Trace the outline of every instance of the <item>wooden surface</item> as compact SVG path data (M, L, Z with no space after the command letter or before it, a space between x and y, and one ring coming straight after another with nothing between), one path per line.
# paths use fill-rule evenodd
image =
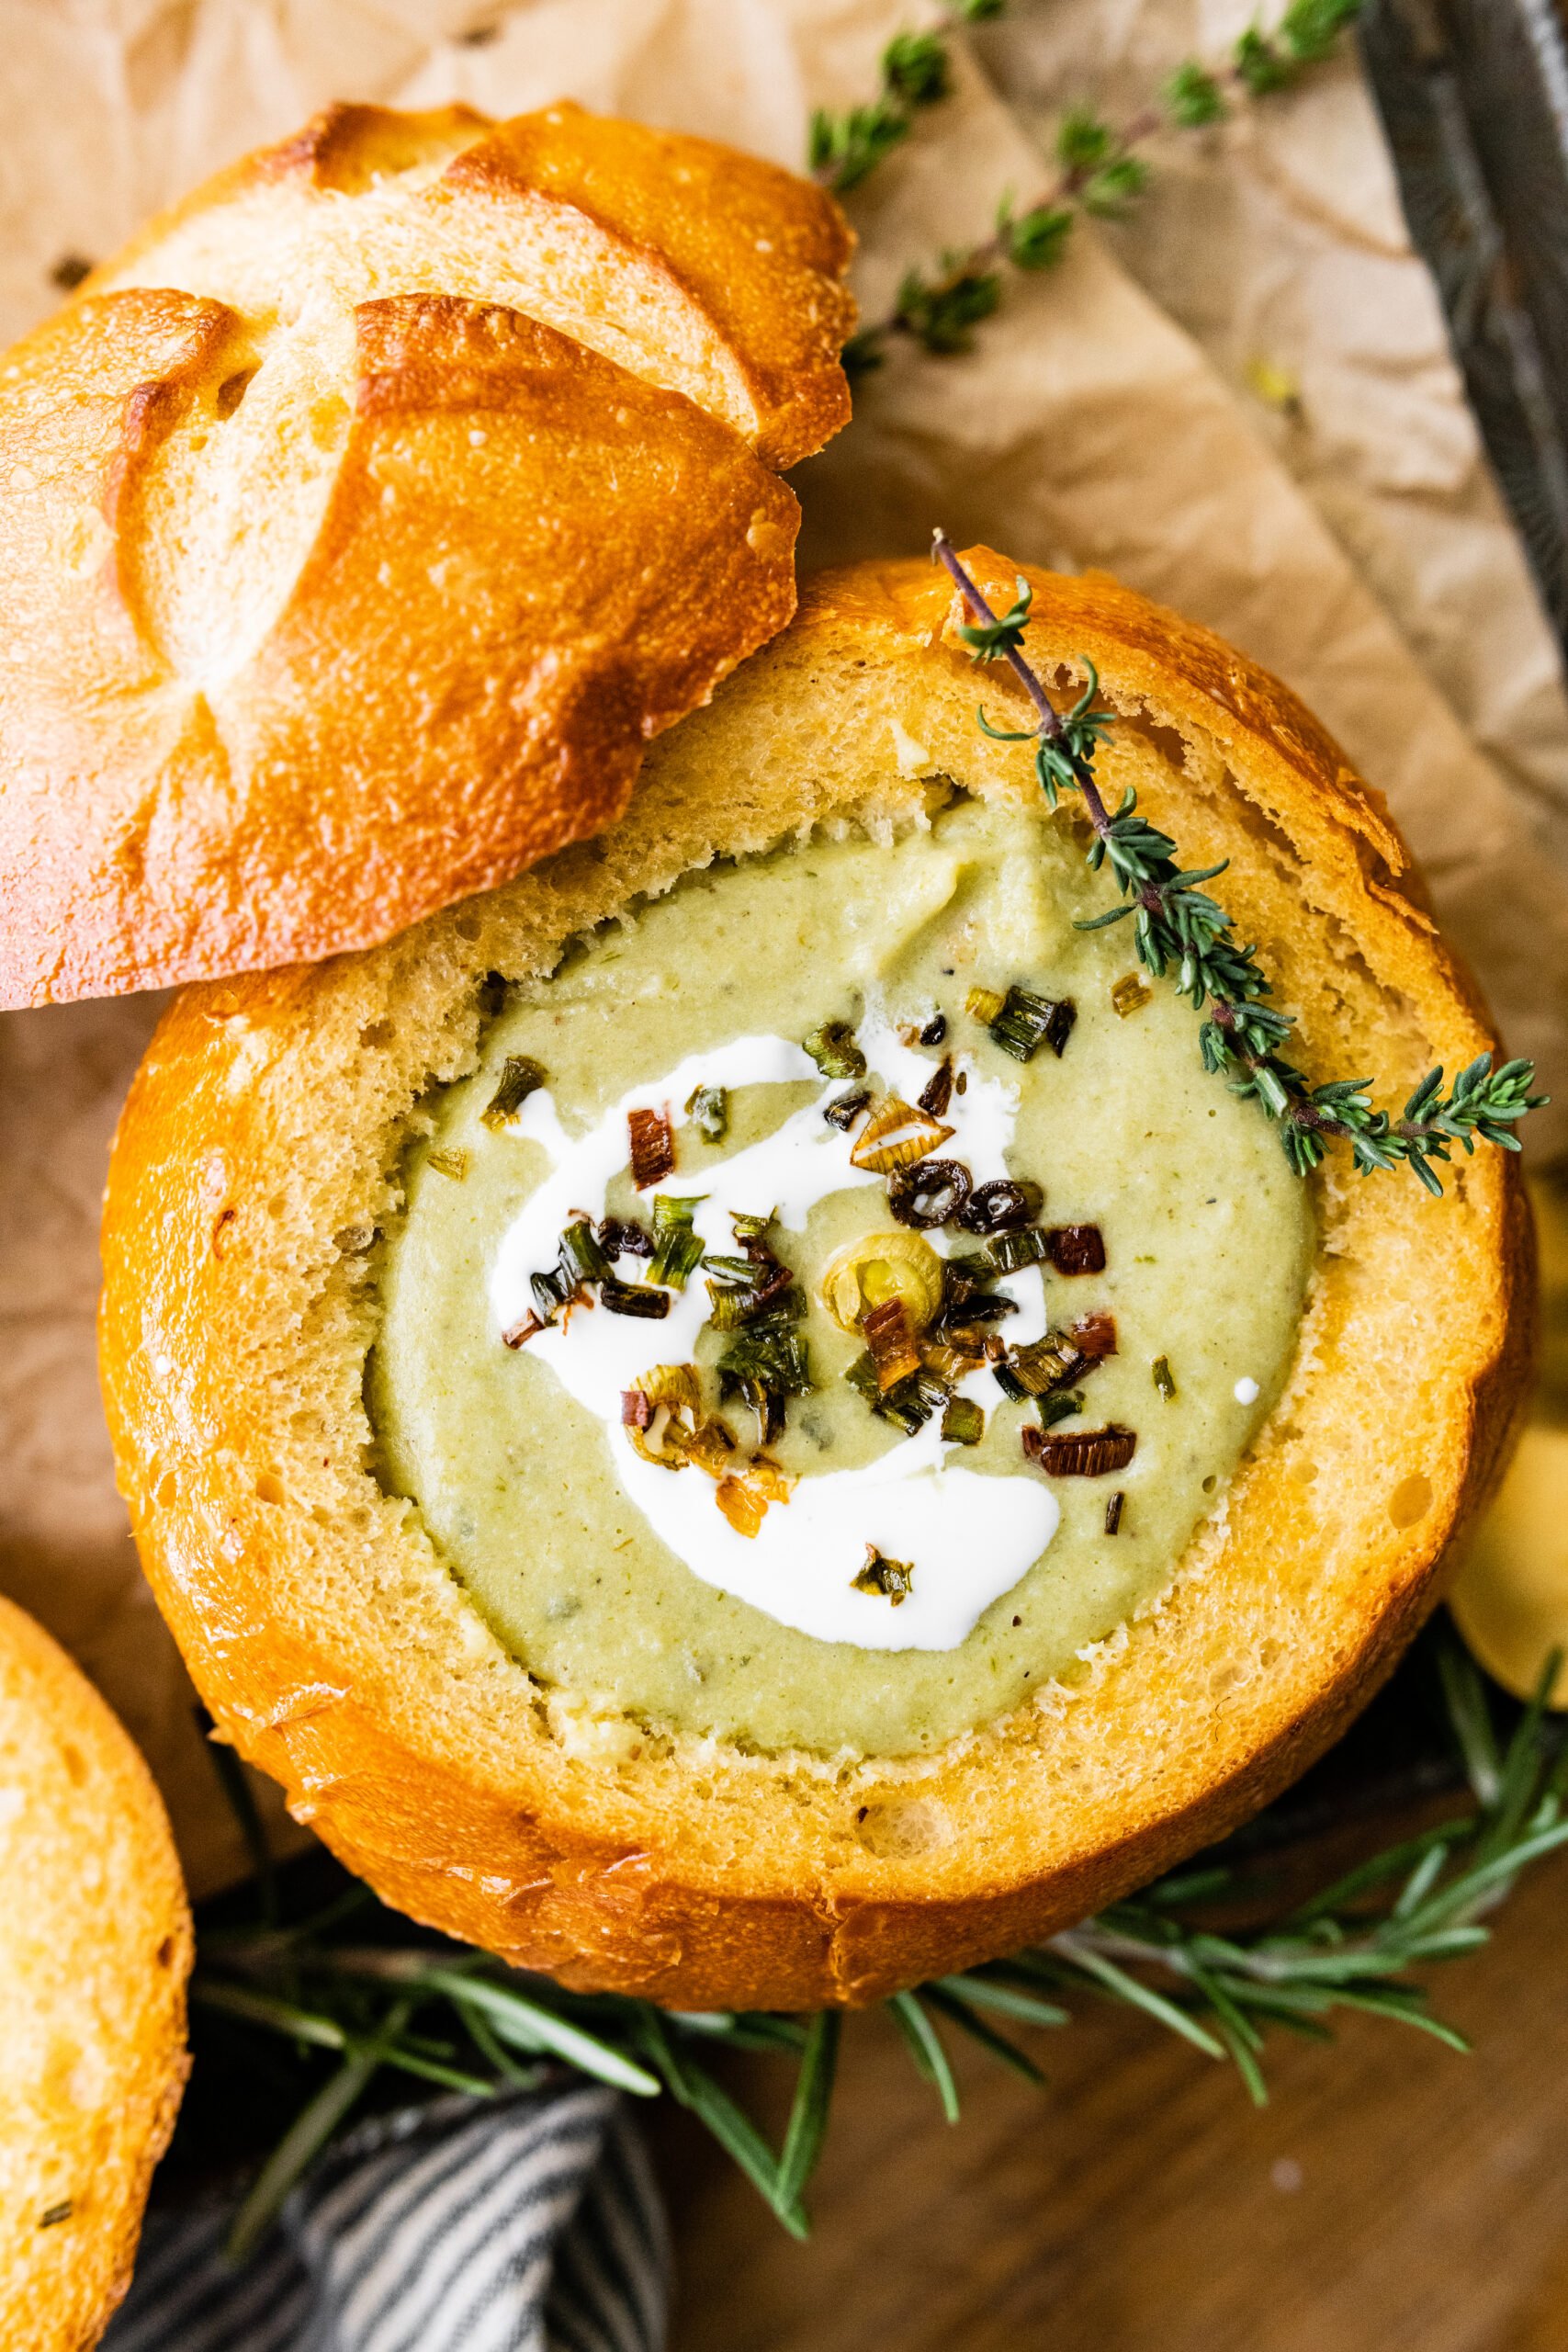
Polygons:
M859 2018L848 2030L833 2132L813 2196L817 2230L807 2246L791 2242L685 2117L660 2113L654 2148L671 2208L679 2274L671 2352L1568 2352L1568 1857L1559 1857L1519 1890L1500 1917L1491 1948L1438 1973L1438 2007L1477 2043L1470 2058L1371 2018L1349 2018L1333 2049L1280 2036L1270 2047L1271 2106L1255 2112L1234 2075L1125 2012L1096 2008L1030 2045L1051 2084L1040 2093L976 2052L959 2053L966 2107L958 2125L946 2128L885 2020ZM778 2072L756 2059L736 2080L779 2132Z

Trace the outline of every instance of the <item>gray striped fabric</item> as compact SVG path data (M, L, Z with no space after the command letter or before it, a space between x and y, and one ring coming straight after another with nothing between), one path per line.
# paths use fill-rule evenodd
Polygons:
M347 2138L293 2196L278 2230L245 2267L231 2270L220 2258L231 2211L213 2207L150 2218L130 2296L104 2338L103 2352L663 2352L669 2259L661 2208L641 2144L615 2093L583 2086L478 2101L453 2098L372 2120Z

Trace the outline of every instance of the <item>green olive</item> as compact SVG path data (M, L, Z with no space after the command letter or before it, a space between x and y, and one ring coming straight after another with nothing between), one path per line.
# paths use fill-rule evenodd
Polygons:
M822 1301L841 1329L858 1333L867 1312L896 1297L903 1303L911 1332L924 1329L938 1313L943 1295L943 1266L940 1255L918 1231L894 1229L863 1236L839 1251L825 1269L821 1283Z

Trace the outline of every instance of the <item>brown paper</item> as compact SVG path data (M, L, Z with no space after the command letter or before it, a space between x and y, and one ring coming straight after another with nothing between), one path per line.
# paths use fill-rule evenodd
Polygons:
M906 350L864 390L851 433L801 472L807 560L925 547L933 522L1045 560L1099 564L1215 624L1295 684L1394 804L1518 1048L1537 1053L1568 1106L1568 895L1534 820L1562 807L1568 741L1559 685L1430 321L1392 368L1377 255L1415 287L1363 98L1348 73L1283 109L1268 140L1238 131L1218 155L1171 162L1168 191L1114 254L1085 229L1061 271L1018 287L967 359L942 363ZM0 79L9 138L0 270L0 337L21 331L57 300L51 272L109 253L144 213L244 147L280 136L333 96L423 105L458 96L502 114L563 95L797 159L810 103L848 104L873 88L880 43L916 11L893 0L80 0L68 11L0 0ZM141 1579L111 1478L92 1360L96 1220L109 1129L157 1006L138 999L0 1020L0 1298L6 1344L0 1368L0 1582L62 1636L132 1727L164 1784L194 1888L200 1893L241 1867L241 1849L193 1721L189 1689ZM855 203L867 308L886 304L904 265L986 229L1003 188L1027 198L1044 176L1037 150L975 70ZM1170 0L1021 0L1016 28L987 48L1033 106L1093 64L1144 89L1195 34L1219 41L1237 11ZM1303 425L1263 413L1244 389L1253 356L1299 371ZM1280 288L1280 253L1298 268L1303 219L1314 222L1310 288ZM1366 405L1383 376L1395 379L1377 416ZM1144 290L1166 285L1181 326ZM1445 693L1420 666L1420 650L1441 664Z

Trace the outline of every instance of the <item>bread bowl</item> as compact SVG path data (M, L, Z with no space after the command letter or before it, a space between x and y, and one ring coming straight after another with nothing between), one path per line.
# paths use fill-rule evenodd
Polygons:
M417 114L341 105L198 188L100 268L0 368L0 1004L59 1001L278 964L374 941L607 823L626 803L644 745L789 616L798 506L776 471L820 445L849 413L838 353L852 315L841 281L851 238L830 197L778 168L705 141L594 117L566 102L499 126L462 106Z
M365 956L184 993L163 1023L123 1114L106 1199L102 1372L120 1476L147 1570L205 1699L243 1753L284 1782L295 1811L392 1904L523 1963L680 2006L855 2003L1060 1928L1236 1824L1320 1752L1387 1671L1438 1594L1440 1564L1501 1464L1528 1357L1529 1215L1506 1154L1461 1160L1439 1204L1397 1174L1362 1180L1334 1158L1303 1187L1260 1114L1201 1069L1190 1008L1136 981L1127 933L1073 930L1096 901L1070 808L1044 817L1026 755L976 730L976 690L949 582L919 563L826 574L786 632L653 749L631 812L605 834ZM1094 1371L1108 1435L1129 1417L1142 1454L1111 1477L1050 1478L1075 1589L1100 1584L1099 1615L1036 1610L1056 1540L943 1625L874 1574L874 1635L719 1592L651 1545L620 1439L605 1428L591 1472L557 1447L573 1376L503 1317L531 1294L513 1233L563 1165L575 1212L626 1201L627 1135L594 1170L569 1148L622 1093L624 1055L649 1103L669 1091L680 1181L721 1201L724 1147L697 1149L682 1057L699 1061L780 1004L863 1029L875 1079L916 1053L934 989L982 1104L1011 1065L987 1058L972 983L1072 984L1077 1024L1021 1072L1047 1114L1043 1219L1100 1224L1105 1268L1058 1276L1075 1304L1113 1312L1122 1344ZM1033 659L1063 685L1094 669L1115 721L1100 772L1206 865L1227 856L1226 901L1296 1012L1309 1076L1372 1071L1388 1097L1492 1042L1472 989L1435 932L1404 846L1379 802L1292 696L1220 641L1103 578L1031 573ZM701 1673L671 1698L636 1589L649 1577L682 1612L702 1607L706 1666L757 1645L762 1675ZM423 1306L481 1335L484 1382L426 1442L413 1424L443 1386L416 1351ZM511 1607L476 1502L536 1452L556 1500L513 1522ZM1166 1431L1190 1383L1184 1524L1133 1574L1114 1563L1179 1466ZM567 1521L578 1529L574 1651L525 1590ZM944 1700L931 1657L963 1658L978 1623L1006 1701ZM784 1055L767 1076L821 1124L816 1071ZM1038 1512L1042 1473L1014 1454L1004 1500ZM1009 600L1015 568L984 548L969 559L987 594ZM442 1186L475 1204L468 1227L421 1217ZM837 1680L858 1739L823 1726L820 1692ZM642 1398L684 1430L680 1393L644 1377ZM790 1500L761 1494L776 1527L812 1483L797 1455ZM796 1554L804 1590L825 1537L820 1515ZM943 1524L960 1585L966 1569L962 1510ZM702 1496L696 1462L646 1475ZM402 1370L382 1355L402 1287ZM964 876L979 876L983 921L962 920ZM517 1040L555 1031L530 1076ZM1023 706L987 674L993 718ZM1110 1535L1109 1489L1124 1493L1128 1528ZM548 1136L553 1061L566 1124ZM795 1273L820 1306L821 1258ZM491 1184L489 1147L521 1156Z
M0 1600L0 1837L8 1895L0 1922L0 1977L6 1990L0 2104L0 2343L32 2352L80 2352L96 2344L128 2287L152 2170L168 2140L185 2079L185 1994L192 1941L183 1883L163 1806L140 1755L97 1693L39 1626L8 1601Z

